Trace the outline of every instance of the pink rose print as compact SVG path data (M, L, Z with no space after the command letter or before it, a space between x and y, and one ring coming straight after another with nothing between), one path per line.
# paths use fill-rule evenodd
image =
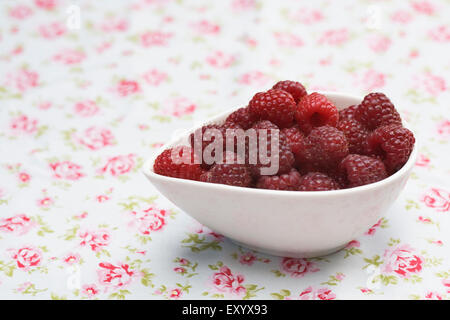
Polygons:
M235 57L231 55L225 54L225 53L221 51L217 51L210 55L206 58L206 62L210 65L217 68L227 68L231 66L235 61Z
M426 156L423 154L419 154L416 162L415 165L421 167L428 167L430 163L430 159Z
M82 117L90 117L95 115L99 113L99 108L95 102L91 100L86 100L88 101L83 101L77 102L74 106L74 113Z
M407 278L413 274L420 273L424 260L419 254L415 254L415 250L406 244L402 245L398 245L385 251L384 256L385 261L383 266L382 271L389 274L394 273L404 278Z
M187 272L187 270L185 268L181 267L175 267L173 270L177 273L183 274Z
M81 261L81 256L77 253L68 253L62 258L63 262L67 264L68 265L72 265L77 263Z
M450 42L450 27L449 27L445 25L442 25L438 27L433 29L428 32L428 36L434 41L439 42Z
M36 223L29 217L25 214L20 214L7 218L0 218L0 232L9 233L13 233L18 235L22 235L28 233L32 228L36 226Z
M36 6L42 9L48 10L52 10L56 7L57 3L57 1L55 0L36 0L34 1Z
M334 30L329 30L324 32L319 40L319 44L324 44L335 45L337 46L342 44L346 42L349 38L349 34L347 29L336 29Z
M440 122L437 127L437 131L439 135L445 138L446 138L450 137L450 120L445 120L441 122Z
M90 247L92 251L96 252L100 251L110 244L110 235L109 231L104 229L99 229L101 230L91 231L79 231L77 236L81 239L80 246L88 246Z
M29 182L31 178L29 174L25 172L20 172L19 175L19 180L23 183L27 183Z
M98 150L107 146L110 146L114 144L114 137L112 133L109 129L100 128L96 127L90 127L85 130L82 136L79 136L77 139L79 143L87 147L92 150Z
M201 21L194 23L191 25L194 30L199 34L204 35L212 35L216 34L220 32L220 26L210 22L206 20L201 20Z
M152 232L160 230L166 225L166 217L168 214L167 210L159 209L151 205L149 208L139 211L132 211L131 214L133 217L134 221L130 224L131 226L136 225L140 233L144 235L148 235Z
M140 37L140 41L142 46L146 47L157 46L165 46L168 44L168 40L174 35L171 33L166 33L158 31L153 31L155 32L149 32L143 33Z
M182 292L181 289L177 288L170 290L170 293L169 298L174 299L178 299L182 296Z
M36 133L37 130L38 120L34 119L30 119L28 116L24 115L20 115L12 119L10 123L10 128L14 135L15 134L32 134Z
M168 100L165 104L164 113L169 114L177 118L191 114L196 110L196 104L189 100L189 99L182 97L177 97L179 98L175 98Z
M38 30L41 36L46 39L54 39L63 35L67 32L66 26L64 24L57 22L56 22L49 24L40 26Z
M294 34L286 32L275 32L274 35L276 41L279 46L286 47L300 47L304 45L304 43L302 39L298 36Z
M397 10L391 15L391 19L392 21L400 23L405 24L409 23L412 19L412 15L408 11L402 10Z
M38 73L24 69L20 70L14 74L8 76L8 78L9 82L13 84L17 90L18 90L23 93L29 89L38 86L39 78L39 77Z
M291 19L292 19L298 22L309 25L320 21L324 19L323 15L319 10L306 8L301 8L295 13L291 15Z
M384 87L385 83L386 75L384 74L371 69L371 70L366 71L362 76L360 80L360 82L363 88L367 91L371 91Z
M346 247L347 248L349 249L355 247L360 247L360 242L356 240L353 240L349 242Z
M433 208L440 212L446 212L450 210L450 193L442 189L435 188L431 188L431 190L427 193L429 194L424 195L421 201L424 202L427 207Z
M257 259L257 256L251 252L248 252L240 256L239 261L242 264L250 266L253 265L254 261L258 260Z
M101 168L99 172L100 174L104 174L108 173L112 175L113 176L117 176L129 173L135 166L135 155L133 154L129 154L127 155L122 155L113 157L108 160L105 166Z
M86 56L83 52L78 50L66 49L57 54L52 59L56 62L60 62L66 65L78 64L86 58Z
M84 176L84 175L81 171L82 167L76 164L69 161L61 161L63 162L58 162L50 163L50 167L53 171L54 175L54 177L60 179L73 180L77 180Z
M131 270L128 264L119 263L117 266L107 262L103 262L98 264L100 268L97 272L98 280L102 285L116 289L122 289L129 285L135 275L135 272Z
M374 235L377 229L381 226L383 219L380 219L364 234L369 235Z
M20 20L26 19L28 17L32 15L32 11L29 7L21 5L17 5L9 10L9 16Z
M159 86L160 84L168 79L168 75L166 73L159 71L155 69L152 69L144 74L143 77L147 84L154 86Z
M254 71L243 74L238 80L239 84L252 85L262 86L264 85L269 81L269 77L263 73L259 71Z
M302 277L306 274L310 272L315 272L319 271L319 269L315 267L314 263L306 259L300 258L292 258L284 257L281 262L281 266L282 270L286 272L292 276L293 277Z
M420 13L422 13L428 15L433 15L435 11L435 7L433 6L431 2L427 1L416 1L412 3L412 5L413 9Z
M446 287L447 293L450 293L450 279L443 279L442 282L442 284Z
M107 19L109 20L103 22L100 27L103 32L113 32L117 31L122 32L127 30L129 25L127 21L123 19L117 19L119 20L113 19Z
M16 262L18 268L27 271L33 267L37 267L41 264L42 256L42 251L38 248L31 246L26 246L19 249L13 253L12 257Z
M256 8L256 1L254 0L233 0L232 4L232 8L236 11L239 11L252 10Z
M425 300L443 300L443 296L440 294L436 292L434 292L428 291L425 295L425 297L424 295Z
M216 289L221 292L224 292L239 296L246 292L246 288L242 284L244 281L244 277L239 274L234 275L231 271L227 266L222 266L219 270L219 272L214 273L213 278L213 284Z
M447 86L444 78L435 75L429 72L425 72L425 73L416 77L415 76L416 85L422 88L431 95L433 96L437 96L441 93L447 90Z
M378 36L374 36L369 39L369 45L370 49L377 53L381 53L387 51L391 45L392 42L389 37L383 36L376 35Z
M138 83L136 81L126 80L121 80L118 84L116 88L117 93L121 96L125 97L138 92L140 91L140 87Z
M92 298L96 296L99 292L99 290L95 284L86 284L82 286L81 290L81 294L86 297L88 298Z
M331 289L325 287L314 290L311 286L302 291L299 296L300 300L333 300L337 297L336 296L332 291Z

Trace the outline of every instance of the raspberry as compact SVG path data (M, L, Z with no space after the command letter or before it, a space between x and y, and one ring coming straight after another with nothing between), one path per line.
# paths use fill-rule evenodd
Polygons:
M382 93L371 93L366 95L363 100L355 111L354 117L358 121L365 125L369 130L373 130L381 126L393 124L402 125L401 119L399 114L390 100Z
M224 163L219 163L212 166L210 170L205 173L201 176L201 180L205 182L214 183L224 184L233 186L248 187L252 184L252 180L251 173L250 169L244 164L237 163L237 155L233 153L227 152L225 155L225 159Z
M271 160L278 161L278 167L274 174L281 174L288 173L291 169L295 161L294 155L291 151L286 137L278 128L278 127L269 121L266 120L257 122L250 130L256 130L257 144L257 149L251 146L248 147L248 157L250 154L257 155L257 162L250 165L253 174L256 178L264 172L260 172L262 168L269 168L272 164ZM261 130L267 130L267 136L266 145L264 146L260 140ZM272 156L272 143L278 143L278 153ZM262 163L260 157L261 153L270 159L268 164ZM275 138L274 132L278 131L278 139ZM263 152L264 148L266 148L267 152ZM252 161L251 157L248 161Z
M294 169L290 169L292 170L288 173L277 176L264 176L260 177L257 183L256 187L262 189L283 190L287 190L294 191L298 190L300 182L301 176L299 172Z
M387 126L379 127L370 134L367 139L367 154L376 156L381 159L384 163L389 174L391 174L400 169L408 160L414 146L415 140L413 133L409 130L399 125L389 125Z
M188 146L182 146L164 150L156 159L154 163L153 169L155 173L166 176L172 177L199 181L201 176L205 171L201 168L199 164L194 164L194 157L193 150ZM174 157L171 156L173 151Z
M381 160L362 155L350 154L345 157L339 165L339 169L346 178L349 187L355 187L364 185L376 182L381 180L387 177L385 166Z
M303 149L304 145L304 139L305 139L304 135L297 126L294 126L290 128L285 128L280 131L286 136L286 138L291 150L294 154L299 152L302 147Z
M323 173L317 172L311 172L301 177L300 182L299 191L319 191L336 190L340 189L338 183L330 177Z
M301 83L294 81L287 80L283 81L279 81L271 88L274 89L282 90L290 94L294 99L295 103L299 103L298 102L303 96L307 95L307 93L305 88Z
M269 120L281 128L292 126L294 115L295 101L289 93L281 90L273 89L266 92L256 93L249 103L249 112L252 117L257 120Z
M246 130L246 129L250 128L253 124L253 120L251 116L250 115L248 106L237 110L232 113L227 117L226 122L227 123L233 123L241 127Z
M345 134L348 143L349 153L363 154L366 149L365 145L367 137L369 133L363 125L357 121L353 119L346 119L342 120L340 119L336 128L341 131Z
M305 147L296 154L296 159L300 165L305 165L311 168L319 169L327 169L335 167L348 153L348 144L344 133L333 127L329 126L315 127L305 139Z
M335 127L337 124L339 116L338 109L323 95L315 92L302 98L297 105L295 113L295 117L301 130L307 134L315 127L327 125Z
M223 151L226 151L227 141L232 138L226 136L227 130L242 129L241 127L236 124L230 122L226 122L226 123L222 125L212 124L204 126L201 128L196 130L197 136L193 133L190 135L189 140L192 148L196 149L195 148L196 145L201 146L201 152L202 156L205 156L204 152L206 147L215 141L215 133L220 134L223 140ZM202 158L202 167L207 169L213 164L207 164ZM213 157L215 157L215 150L212 150L211 155ZM209 155L209 152L206 153Z
M339 111L339 120L352 119L354 119L354 115L356 110L358 107L358 105L352 105L348 107Z

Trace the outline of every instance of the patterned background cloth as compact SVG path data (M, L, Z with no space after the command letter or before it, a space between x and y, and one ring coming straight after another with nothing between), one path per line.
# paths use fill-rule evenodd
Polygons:
M450 197L449 193L450 81L450 1L368 1L272 1L250 0L213 1L185 0L83 1L55 0L13 1L3 0L0 10L0 298L44 299L212 299L217 298L246 299L448 299L450 295ZM277 258L238 247L222 236L202 226L161 196L141 173L143 161L168 140L175 130L187 128L230 107L245 106L255 92L269 89L277 80L299 80L310 90L333 90L362 95L372 91L385 91L415 131L420 153L414 172L402 194L384 218L340 252L322 258L310 259Z

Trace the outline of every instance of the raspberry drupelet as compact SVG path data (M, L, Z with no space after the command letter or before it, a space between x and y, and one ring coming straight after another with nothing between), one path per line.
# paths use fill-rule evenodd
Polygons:
M206 171L200 167L200 164L195 163L193 150L188 146L182 146L180 147L176 147L169 149L164 150L155 160L153 168L155 173L171 177L184 179L195 180L199 181L201 175Z
M273 89L266 92L256 93L249 103L249 111L252 118L256 120L269 120L280 128L290 127L293 123L294 117L294 109L296 105L292 96L288 93L282 90Z
M367 138L367 154L377 157L383 161L389 174L393 173L400 169L408 160L414 146L415 140L414 136L410 130L401 126L393 124L395 125L382 126L373 131Z
M323 95L315 92L314 93L304 96L297 105L295 115L296 120L300 128L305 134L309 134L313 128L326 125L334 127L337 125L339 117L338 108Z
M381 160L362 155L354 154L350 154L344 158L339 165L339 169L341 173L345 178L347 182L347 186L351 188L368 184L376 182L386 178L388 176L384 165Z
M261 176L258 181L256 185L257 188L266 189L279 190L294 191L298 190L300 184L301 176L299 172L295 169L291 169L291 171L285 174L272 176Z
M290 94L294 99L295 103L298 103L303 96L307 95L307 92L304 86L300 83L295 81L286 80L284 81L279 81L271 88L274 89L282 90Z
M311 172L303 176L302 176L300 180L299 191L321 191L336 190L340 189L339 184L333 179L327 175L323 173L317 172Z
M400 115L399 114L390 100L382 93L371 93L366 95L363 100L360 104L355 111L354 118L365 126L370 130L373 130L379 127L392 124L400 125L402 124Z

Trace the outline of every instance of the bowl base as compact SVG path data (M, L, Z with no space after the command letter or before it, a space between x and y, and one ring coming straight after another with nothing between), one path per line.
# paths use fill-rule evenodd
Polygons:
M325 250L318 251L298 252L290 252L274 250L266 249L258 247L248 245L232 239L229 239L234 243L239 246L247 248L261 253L280 257L303 258L312 258L324 256L334 253L346 247L347 243L343 245L333 248Z

